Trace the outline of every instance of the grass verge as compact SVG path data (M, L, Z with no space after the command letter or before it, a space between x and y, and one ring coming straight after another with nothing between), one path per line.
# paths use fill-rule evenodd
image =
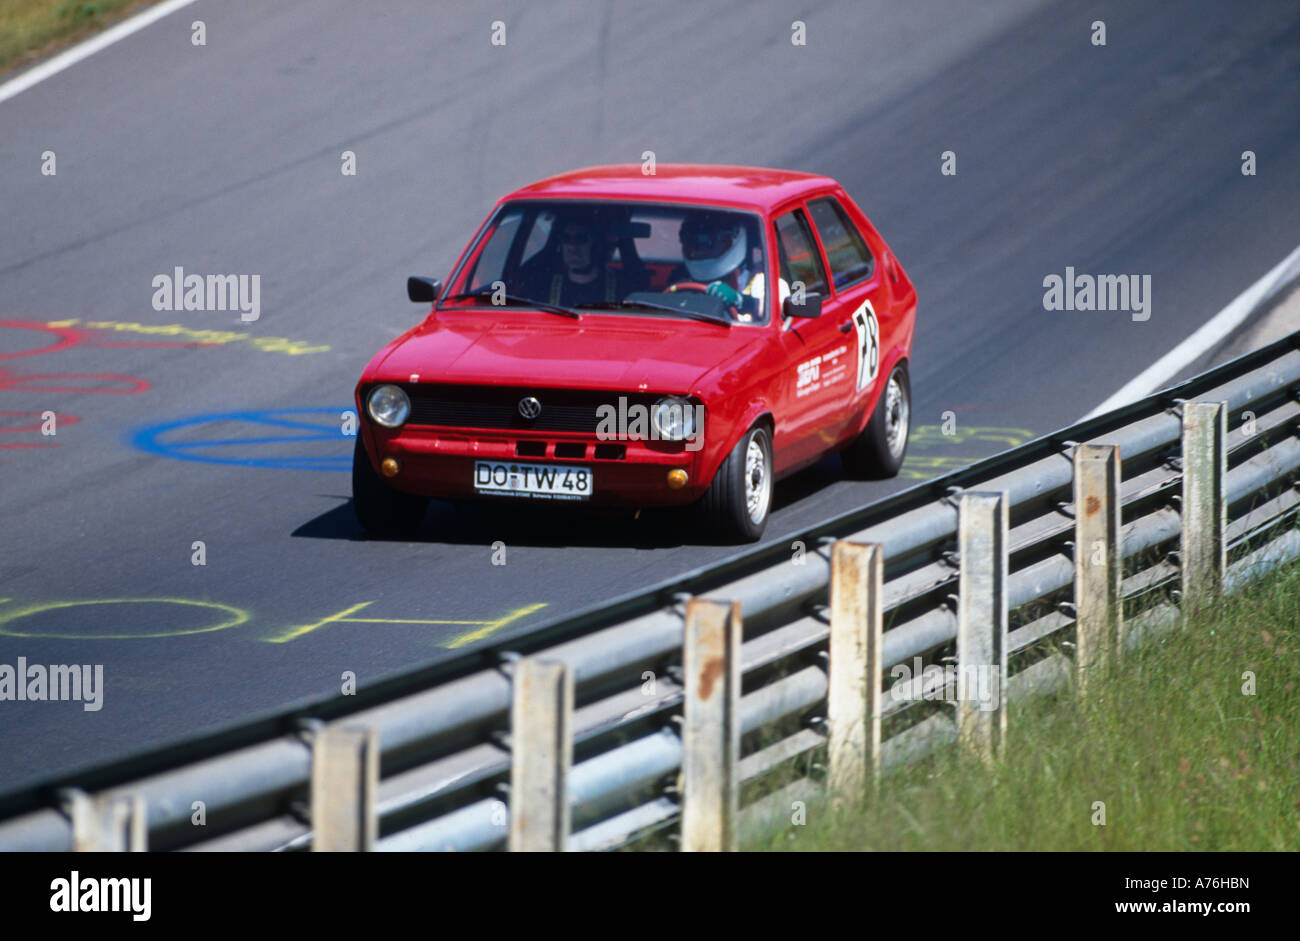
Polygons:
M151 4L154 0L86 0L82 3L65 0L0 0L0 76L36 62L122 19L126 14Z
M1276 851L1300 849L1300 564L1291 564L1224 600L1217 609L1132 651L1085 702L1071 689L1012 705L1003 759L989 768L950 747L883 777L877 796L840 811L823 802L807 806L805 824L780 823L745 835L743 849L791 851L976 850Z

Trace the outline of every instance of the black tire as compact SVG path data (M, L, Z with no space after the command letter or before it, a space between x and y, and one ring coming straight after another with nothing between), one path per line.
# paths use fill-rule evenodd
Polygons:
M376 474L364 449L362 436L358 434L354 448L352 479L353 507L358 522L369 534L384 537L416 535L428 506L428 499L403 493L390 487Z
M893 368L878 401L875 411L865 428L841 454L842 465L850 476L862 479L880 479L896 476L905 460L910 430L910 383L905 362L901 362ZM891 402L891 384L896 386L900 395ZM901 441L897 438L901 422Z
M710 486L700 501L702 513L714 532L726 539L752 542L761 538L769 516L773 498L773 468L771 435L766 427L760 425L752 428L743 436L720 466ZM755 488L752 492L745 480L751 441L761 453L761 480L749 479ZM749 502L751 492L755 497L755 512L751 513Z

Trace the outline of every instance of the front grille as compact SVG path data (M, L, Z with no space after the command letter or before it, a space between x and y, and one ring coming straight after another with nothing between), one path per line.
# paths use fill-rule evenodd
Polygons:
M587 445L583 442L557 442L554 449L554 456L558 459L578 459L580 460L585 458Z
M649 407L660 396L648 394L517 387L507 388L469 386L417 385L404 386L411 400L411 413L407 424L443 427L574 432L595 435L601 420L597 410L602 404L618 408L620 396L626 397L628 405L639 404ZM542 403L540 412L535 419L525 418L519 411L520 400L530 396Z

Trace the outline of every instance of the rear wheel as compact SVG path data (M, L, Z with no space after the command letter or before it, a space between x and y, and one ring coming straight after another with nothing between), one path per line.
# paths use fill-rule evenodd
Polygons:
M403 493L388 486L374 470L364 449L362 436L358 434L354 448L352 480L353 488L353 507L357 520L368 533L378 536L412 536L418 531L428 506L428 499Z
M871 419L861 433L841 454L842 464L851 476L862 478L885 478L897 475L905 459L910 429L910 384L905 363L899 362L891 372Z
M773 493L773 465L771 436L766 427L757 425L744 435L723 462L701 501L701 508L710 524L717 527L725 537L754 542L760 538L765 528L771 506Z

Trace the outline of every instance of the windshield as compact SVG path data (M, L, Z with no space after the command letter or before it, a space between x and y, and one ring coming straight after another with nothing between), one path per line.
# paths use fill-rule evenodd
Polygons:
M503 204L490 221L474 249L455 275L440 307L526 306L524 300L586 312L608 311L669 318L686 316L742 324L764 324L768 319L766 270L760 217L751 213L704 207L596 201L558 202L523 200Z

